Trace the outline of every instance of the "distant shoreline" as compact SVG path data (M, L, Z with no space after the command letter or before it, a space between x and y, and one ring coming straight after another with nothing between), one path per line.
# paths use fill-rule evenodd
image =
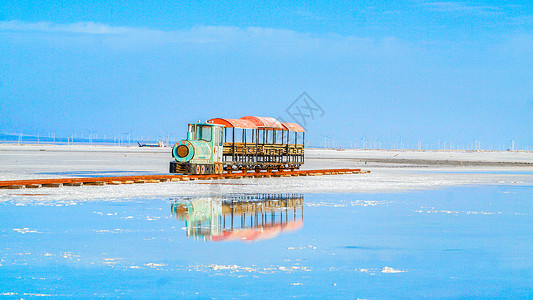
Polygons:
M533 162L501 162L497 161L493 162L487 161L474 161L452 160L440 160L418 159L403 159L385 158L381 159L375 158L333 158L329 157L319 158L313 158L309 157L305 159L329 159L346 160L354 162L369 162L376 163L393 164L397 164L422 167L425 166L462 166L469 167L467 166L486 167L533 167Z

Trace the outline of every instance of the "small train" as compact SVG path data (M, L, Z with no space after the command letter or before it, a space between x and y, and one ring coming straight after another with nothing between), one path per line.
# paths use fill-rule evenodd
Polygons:
M299 169L304 162L304 153L305 131L301 126L295 123L280 122L274 118L266 117L245 116L239 119L216 118L203 122L192 123L188 125L187 138L176 143L172 150L173 159L170 163L170 173L193 174L221 174L225 172L230 173L238 170L245 171L252 170L258 172L265 170L270 172L275 170L279 171Z

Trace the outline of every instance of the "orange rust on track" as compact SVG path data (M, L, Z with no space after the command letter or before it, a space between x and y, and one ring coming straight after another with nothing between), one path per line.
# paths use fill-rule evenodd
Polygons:
M148 175L130 176L108 177L69 178L43 179L20 180L0 181L0 188L15 188L23 186L29 186L33 187L49 185L63 185L78 186L84 184L90 185L115 184L143 183L147 184L157 182L162 182L188 180L230 179L245 178L259 178L299 176L306 176L311 174L318 175L325 175L370 173L370 171L366 171L359 169L326 169L322 170L300 170L290 171L258 172L237 172L220 174L204 175Z

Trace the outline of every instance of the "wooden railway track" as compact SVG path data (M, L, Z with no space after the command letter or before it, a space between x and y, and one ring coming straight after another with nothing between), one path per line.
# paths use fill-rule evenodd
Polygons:
M306 170L263 172L236 172L220 174L206 175L147 175L131 176L109 177L68 178L42 179L0 181L0 189L14 189L33 188L52 187L71 186L94 185L98 186L109 185L151 183L174 181L212 180L225 179L254 178L305 176L333 175L342 174L353 174L370 173L370 171L366 171L359 169L326 169L324 170Z

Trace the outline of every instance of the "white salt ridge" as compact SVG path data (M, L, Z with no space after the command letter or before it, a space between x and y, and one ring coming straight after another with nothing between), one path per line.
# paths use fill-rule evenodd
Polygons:
M245 272L250 273L270 274L278 272L290 273L298 271L311 271L311 269L307 267L298 265L294 266L277 266L267 267L263 268L255 266L250 267L235 265L225 265L211 264L206 266L202 265L189 266L189 270L201 271L205 272L206 270L221 271L227 271L231 273Z
M73 261L81 261L80 257L82 256L75 254L74 254L71 252L61 252L59 255L64 258Z
M24 228L18 229L20 228L15 228L12 230L18 232L22 234L31 233L42 233L35 230L32 230L28 228Z
M108 229L105 229L101 230L93 230L94 232L101 233L115 233L113 234L120 233L129 232L133 232L132 230L124 229L114 229L106 230Z
M368 200L370 201L359 200L347 202L340 200L342 201L331 202L327 202L323 201L319 202L306 202L303 204L309 207L350 207L359 206L363 207L372 206L385 205L391 202L383 201Z
M151 268L163 267L167 265L166 264L158 263L147 263L143 265Z
M294 247L287 247L288 250L294 250L311 249L317 249L317 247L310 245L306 245L308 246Z
M208 265L208 267L215 271L222 270L230 270L235 271L239 270L251 272L252 271L254 271L254 269L249 267L241 267L237 265L222 265L210 264L212 265Z
M376 269L362 268L356 269L356 271L364 273L369 273L372 275L376 272L386 273L391 274L397 273L401 273L408 272L404 270L400 270L385 266L386 267L384 267L380 269Z
M502 212L488 212L482 211L478 212L474 211L459 211L441 210L413 210L413 212L422 213L435 214L439 213L446 214L466 214L471 215L469 214L476 215L478 214L483 215L489 215L502 214Z
M120 263L121 260L124 260L121 258L104 258L103 260L103 264L110 266L114 266Z
M398 270L390 267L383 267L381 271L383 273L402 273L407 271L402 270Z

